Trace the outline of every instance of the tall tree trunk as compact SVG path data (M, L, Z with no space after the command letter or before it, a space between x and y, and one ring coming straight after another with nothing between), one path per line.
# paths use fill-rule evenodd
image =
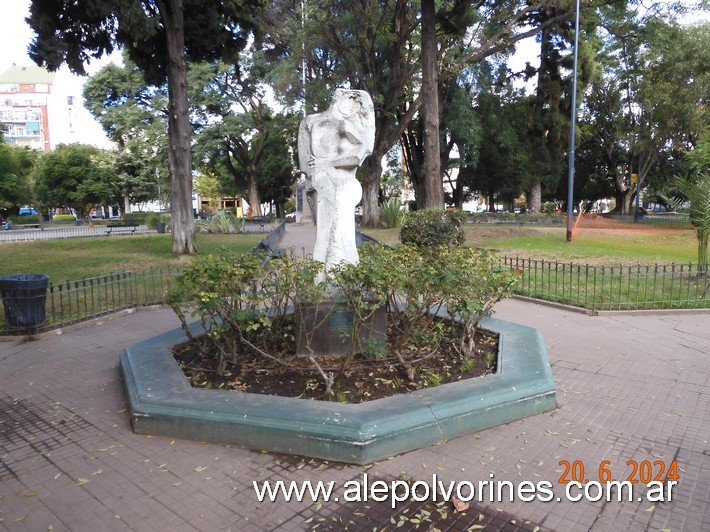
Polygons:
M424 208L444 208L444 195L440 161L439 130L438 77L438 66L437 61L438 51L436 35L435 4L434 0L422 0L422 113L424 129L424 176L426 192L424 203Z
M372 155L366 158L361 166L362 170L362 194L363 216L361 225L365 227L376 227L379 223L380 214L378 200L379 192L379 188L382 172L382 166L381 162L383 155L376 147Z
M531 187L528 199L528 207L529 211L537 213L541 212L542 196L542 186L540 181L536 181L538 182L533 183Z
M259 195L257 179L254 177L252 177L249 182L248 197L253 216L261 217L263 214L261 206L261 200Z
M189 121L189 113L187 87L187 69L185 52L183 0L165 0L157 2L165 28L166 39L169 106L168 134L170 143L169 156L171 191L172 245L174 253L191 254L196 252L194 214L192 205L191 127Z

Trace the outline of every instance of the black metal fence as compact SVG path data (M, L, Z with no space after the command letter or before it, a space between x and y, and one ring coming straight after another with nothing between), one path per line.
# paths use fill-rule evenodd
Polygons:
M167 267L136 271L127 271L95 277L48 284L45 311L46 321L29 331L27 329L14 331L6 322L5 315L0 316L0 333L19 333L36 332L68 325L125 309L162 303L170 279L178 275L181 269L173 267Z
M509 268L520 276L514 290L516 294L538 299L581 307L592 312L608 310L695 309L710 309L710 264L703 267L694 264L598 266L512 257L501 257L500 265ZM162 303L170 281L181 272L181 268L167 267L136 271L128 271L90 278L48 284L46 303L46 321L32 330L13 331L7 324L4 315L0 313L0 334L36 332L68 325L125 309Z
M501 257L501 264L511 269L520 276L514 290L516 294L549 301L581 307L591 311L618 310L685 309L691 308L698 309L710 308L710 265L701 266L691 263L685 264L655 265L611 266L581 265L568 262L550 261L512 257Z
M581 217L575 216L574 221L576 227L585 228L667 228L690 229L691 225L687 214L665 213L649 213L637 217L633 215L589 214L584 213ZM560 226L566 224L566 215L558 213L545 214L541 213L484 213L468 215L468 222L474 224L511 225L531 225Z

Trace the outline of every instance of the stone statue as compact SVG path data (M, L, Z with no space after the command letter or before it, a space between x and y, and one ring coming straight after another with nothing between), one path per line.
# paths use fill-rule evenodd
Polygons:
M329 108L324 112L305 117L300 124L298 141L299 165L307 180L306 188L307 196L314 197L316 208L316 240L312 258L324 263L326 270L344 261L357 264L359 258L356 245L354 209L362 197L362 188L356 177L356 169L373 150L375 129L374 108L371 98L366 92L358 90L336 89Z

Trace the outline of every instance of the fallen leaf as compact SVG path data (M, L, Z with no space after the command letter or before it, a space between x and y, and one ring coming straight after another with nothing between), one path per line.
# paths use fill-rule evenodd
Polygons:
M202 472L206 470L208 468L205 466L199 466L194 469L195 472Z
M457 498L452 496L451 501L454 507L455 513L460 513L466 511L470 506L469 502L465 502L460 500Z
M34 497L38 496L38 493L33 491L34 492L29 492L25 494L25 497Z
M86 484L90 482L90 480L88 479L79 478L77 484L78 485L80 486Z
M656 506L657 505L652 505L652 506L645 510L645 512L653 512L655 510Z

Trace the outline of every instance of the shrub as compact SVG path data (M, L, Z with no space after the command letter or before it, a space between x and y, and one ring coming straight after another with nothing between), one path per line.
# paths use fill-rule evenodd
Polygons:
M170 221L170 215L161 213L156 213L150 212L152 213L148 213L145 219L145 223L148 227L155 228L158 223L163 223L168 224Z
M207 220L200 220L195 223L201 232L227 234L239 232L242 223L242 219L238 218L234 215L225 211L221 211Z
M380 211L383 217L386 228L394 228L400 225L404 213L401 208L401 202L396 198L390 198L388 201L384 202L380 205Z
M35 224L39 223L39 215L25 214L21 215L17 215L9 216L8 219L14 224Z
M76 217L74 215L70 214L58 214L53 217L53 222L57 222L59 223L66 222L72 222L76 221Z
M285 318L288 307L295 302L295 298L319 300L324 297L315 282L315 277L322 268L318 261L294 259L287 257L271 260L268 267L264 266L263 256L252 253L240 254L229 253L223 250L220 254L197 258L172 284L165 300L177 314L188 337L193 338L187 323L187 316L200 316L202 327L217 349L220 357L219 371L223 373L228 363L236 363L245 346L267 359L285 365L281 359L291 357L294 353L279 353L276 344L285 336L294 335Z
M462 227L466 220L466 213L460 210L445 211L438 209L424 209L406 215L400 234L400 241L405 244L411 243L419 247L435 248L441 246L457 246L463 244L466 237Z
M342 263L329 271L326 283L315 282L323 273L323 264L313 260L282 256L264 264L263 257L252 254L238 255L225 253L198 258L172 283L167 300L180 319L189 338L193 338L188 325L187 315L199 316L204 332L212 341L219 355L219 371L224 372L228 364L237 364L245 352L256 353L270 363L304 369L302 357L295 357L295 327L293 319L288 317L288 308L303 304L323 309L334 308L323 304L336 298L347 305L354 315L350 351L333 370L324 371L315 356L306 357L324 380L326 393L330 393L336 378L343 375L357 350L372 351L373 346L360 346L357 331L385 303L390 313L389 343L392 352L413 382L416 365L445 341L456 346L464 363L474 352L474 336L482 318L490 314L494 304L509 294L515 278L509 269L500 267L493 256L466 248L442 248L435 258L412 245L392 247L367 245L360 249L360 264ZM302 331L307 341L309 331ZM384 353L384 346L375 346Z
M148 216L153 213L143 212L134 212L132 213L127 213L122 216L122 221L127 222L142 224L145 224Z

